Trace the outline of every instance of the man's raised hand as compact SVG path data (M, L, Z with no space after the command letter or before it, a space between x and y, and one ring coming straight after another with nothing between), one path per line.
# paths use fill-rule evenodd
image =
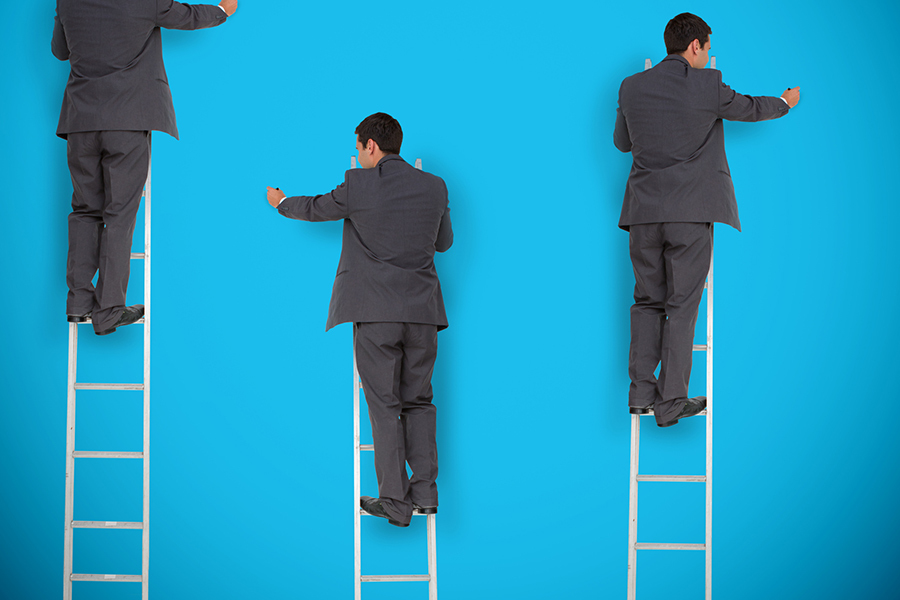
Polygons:
M799 94L800 86L793 88L788 88L781 96L788 104L790 108L795 107L799 101Z
M286 197L286 196L280 189L267 186L267 200L271 206L277 208L279 205L282 199Z
M235 0L221 0L219 6L225 11L226 15L230 17L236 11L238 2Z

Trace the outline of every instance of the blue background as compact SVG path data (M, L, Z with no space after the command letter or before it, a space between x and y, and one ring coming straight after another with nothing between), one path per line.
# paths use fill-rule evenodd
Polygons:
M440 453L439 579L441 598L623 598L626 586L629 420L626 416L628 313L633 282L625 234L616 227L630 157L611 145L620 79L663 57L662 29L678 11L698 12L713 28L713 52L726 82L743 93L779 95L786 87L801 85L801 104L784 119L756 124L726 123L727 145L745 233L716 227L714 588L719 598L896 598L898 444L893 413L898 334L897 195L887 176L898 164L898 79L892 63L900 14L896 3L791 2L719 3L472 2L314 3L245 0L227 25L197 32L164 31L165 54L182 140L153 137L153 353L151 590L154 598L349 598L353 587L351 332L346 324L326 334L323 326L340 247L340 223L313 224L284 220L264 201L265 184L296 194L325 193L341 181L353 150L355 125L370 112L388 111L404 125L403 155L447 180L457 241L437 262L452 326L441 335L435 382ZM0 55L8 57L0 111L3 116L0 329L0 586L2 599L58 599L62 584L66 402L65 254L70 188L63 141L54 134L68 66L50 55L53 1L9 3L0 26ZM140 520L140 461L77 461L76 520ZM641 484L640 540L702 542L704 493L700 485ZM140 449L140 394L79 393L78 449ZM641 552L638 573L639 598L701 598L703 553ZM403 531L369 519L363 528L364 573L424 572L424 522ZM82 334L80 380L138 381L140 374L140 326L103 338ZM704 422L698 417L669 430L644 427L643 472L700 473ZM140 572L140 532L77 530L75 572ZM139 598L140 586L76 583L75 598ZM427 584L364 584L365 598L424 598ZM370 459L364 461L363 493L376 492ZM704 391L703 365L697 365L691 391ZM142 300L136 269L128 301Z

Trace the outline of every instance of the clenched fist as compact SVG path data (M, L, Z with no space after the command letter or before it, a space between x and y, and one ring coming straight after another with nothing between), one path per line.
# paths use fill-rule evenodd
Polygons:
M230 17L236 11L238 2L236 0L222 0L218 5L225 11L226 15Z
M280 189L267 186L267 200L271 206L277 208L279 205L282 199L286 197L286 196Z
M781 96L788 104L790 108L795 107L799 101L799 92L800 86L793 88L788 88Z

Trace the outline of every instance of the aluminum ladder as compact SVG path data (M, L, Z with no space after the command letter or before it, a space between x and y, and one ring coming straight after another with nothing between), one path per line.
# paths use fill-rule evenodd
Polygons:
M360 465L361 451L374 452L374 444L360 444L360 392L363 388L358 373L354 338L353 359L354 468L354 574L355 600L362 600L362 582L414 582L427 581L429 585L429 600L437 600L436 514L423 514L415 510L413 516L426 516L428 573L407 575L363 575L361 565L361 516L372 516L360 507L361 486L360 481L361 470ZM351 157L351 168L357 168L356 157ZM416 159L415 167L421 170L421 159Z
M707 317L706 345L693 345L693 351L706 351L706 386L707 408L699 414L706 416L705 475L653 475L639 474L640 417L654 415L652 410L643 415L631 415L629 510L628 578L627 600L636 600L636 582L637 550L684 550L703 551L705 555L705 600L712 600L712 468L713 446L713 253L711 249L710 264L706 285ZM638 487L639 482L668 482L687 483L696 482L705 483L705 543L643 543L637 541ZM650 69L652 64L650 59L645 59L645 70ZM711 56L711 69L716 67L716 58Z
M90 319L83 323L69 323L68 351L66 481L64 564L64 583L63 600L72 600L72 581L114 582L140 582L142 586L142 600L148 600L149 578L149 477L150 373L150 334L151 182L150 165L143 193L145 216L144 253L131 253L131 260L144 260L144 317L136 322L143 325L143 383L83 383L77 381L78 326L92 323ZM143 514L141 522L102 521L74 521L74 486L75 462L77 458L124 459L143 459ZM75 451L75 436L76 394L78 390L143 391L143 452L95 451ZM95 529L142 529L142 574L85 574L73 573L73 530L78 528Z

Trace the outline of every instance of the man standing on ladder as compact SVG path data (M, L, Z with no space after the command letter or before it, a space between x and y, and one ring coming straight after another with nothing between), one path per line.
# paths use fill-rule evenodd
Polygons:
M235 12L238 0L224 0L217 5L190 5L168 0L92 0L58 0L51 50L59 60L70 60L71 70L65 92L56 135L67 140L67 157L73 186L72 211L68 218L69 244L67 267L67 321L77 323L91 319L96 335L106 335L143 317L143 305L125 306L135 219L150 165L150 130L163 131L178 139L172 99L162 58L161 27L192 30L219 25ZM100 271L95 289L93 278Z
M436 514L438 503L437 486L436 409L432 403L431 381L437 350L437 332L448 327L440 284L434 265L434 253L449 250L453 240L446 185L441 178L414 168L399 156L403 136L399 122L383 112L365 118L355 130L359 164L364 168L345 171L345 182L326 195L286 197L280 189L267 187L267 201L285 217L308 221L344 220L342 252L333 288L326 329L345 322L354 322L354 347L372 425L379 498L361 496L361 508L400 527L408 526L414 509L425 514ZM407 477L407 461L414 475Z
M799 88L788 89L779 97L754 97L738 94L722 82L720 71L708 69L711 28L697 15L682 13L671 20L663 31L668 56L653 68L626 78L620 88L614 142L619 150L633 153L633 164L627 183L619 227L630 232L629 245L636 282L631 316L630 377L629 406L631 414L646 414L652 408L658 425L664 428L703 411L706 397L688 398L694 330L712 251L712 222L722 222L740 230L737 206L725 153L723 120L758 121L782 117L799 102ZM658 381L654 374L661 362Z

